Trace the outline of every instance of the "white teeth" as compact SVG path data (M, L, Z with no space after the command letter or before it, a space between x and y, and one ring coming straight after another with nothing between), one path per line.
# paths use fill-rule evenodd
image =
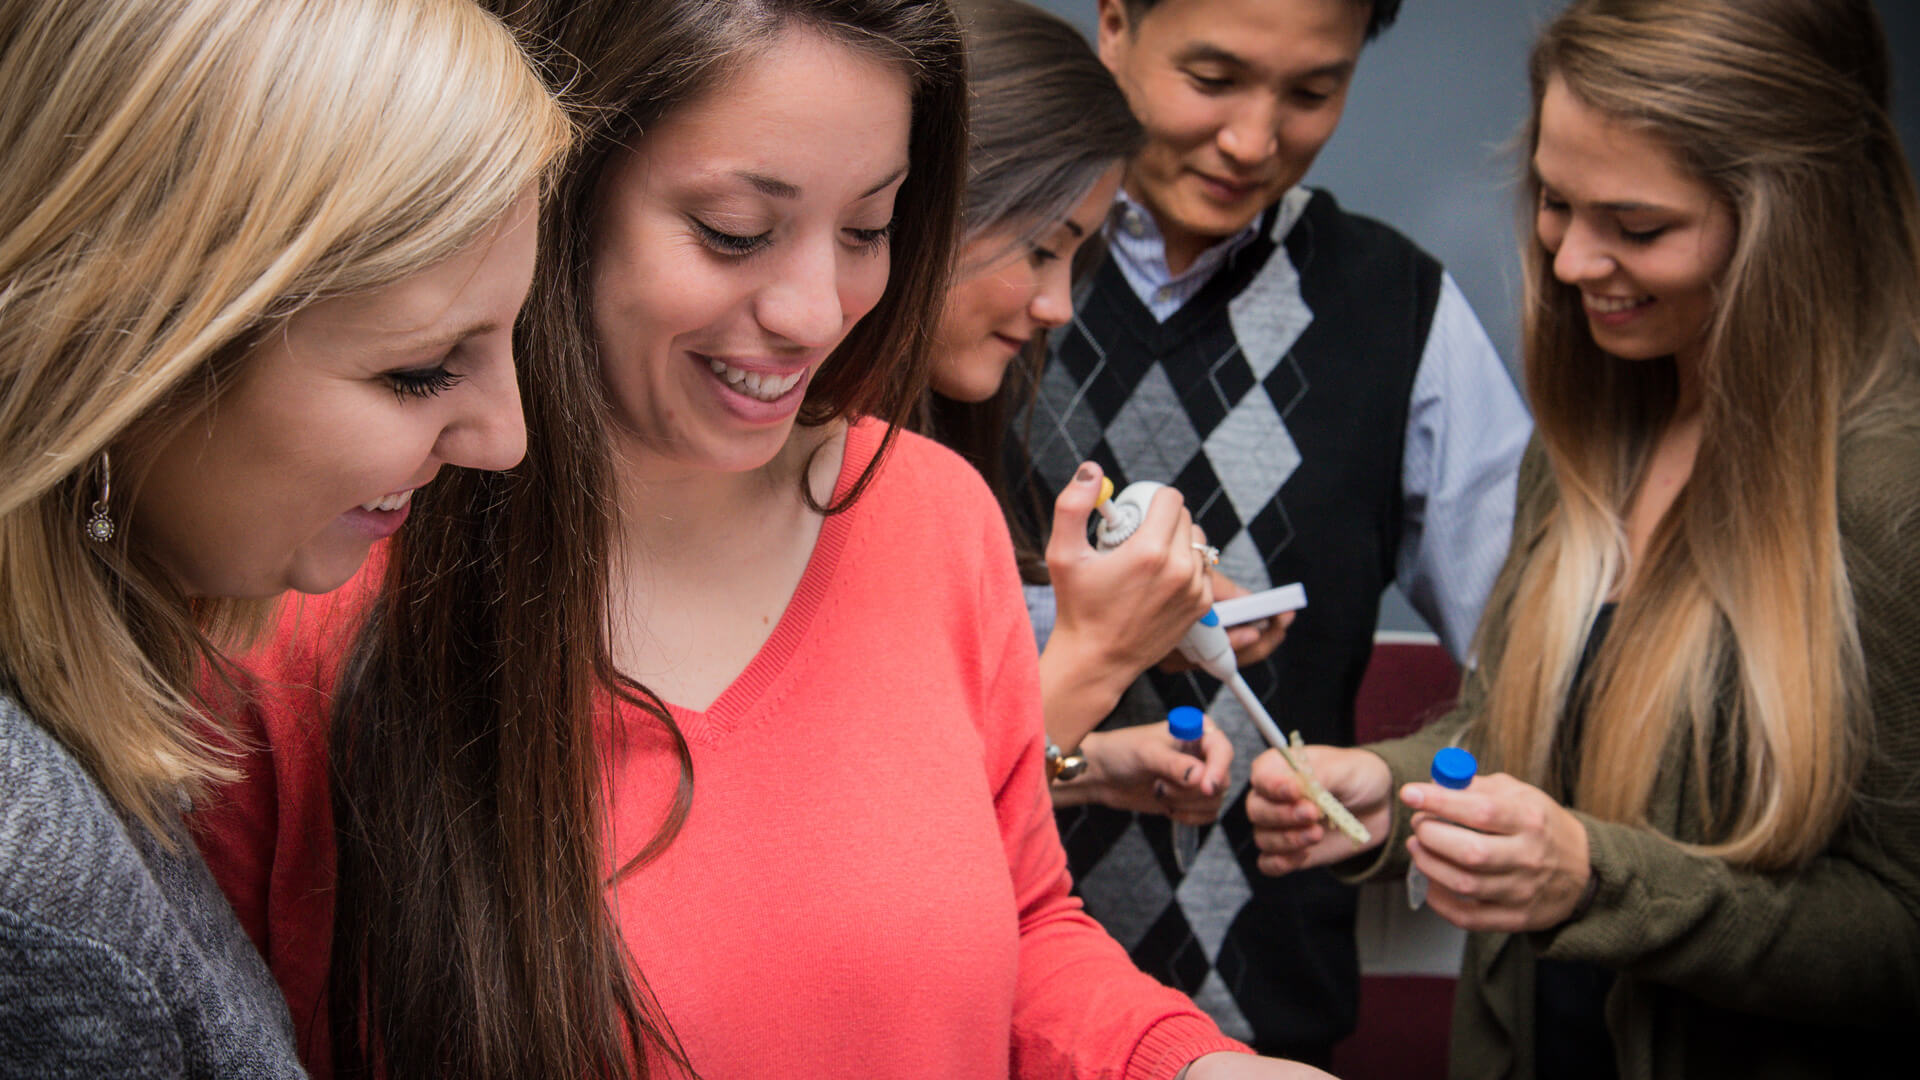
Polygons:
M1606 314L1622 312L1638 306L1648 301L1651 297L1606 297L1589 294L1585 298L1587 306L1598 313Z
M397 494L385 496L362 505L362 509L369 511L384 511L389 512L397 510L407 505L413 493L413 488Z
M757 400L766 401L776 400L791 390L804 375L804 371L796 371L783 376L766 373L751 372L732 367L717 359L708 358L709 368L735 389Z

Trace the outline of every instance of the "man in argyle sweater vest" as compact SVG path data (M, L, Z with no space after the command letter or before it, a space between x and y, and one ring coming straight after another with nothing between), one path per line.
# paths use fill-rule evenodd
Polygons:
M1370 653L1381 592L1396 580L1458 658L1464 651L1510 531L1514 472L1530 428L1510 380L1457 287L1436 261L1386 226L1342 211L1332 196L1297 183L1333 128L1360 45L1394 16L1398 0L1100 0L1100 50L1148 129L1149 145L1131 167L1107 229L1109 254L1084 284L1073 323L1058 334L1032 410L1014 424L1028 446L1009 461L1016 508L1047 504L1082 460L1097 460L1118 485L1144 479L1173 483L1221 553L1220 572L1249 591L1301 581L1310 599L1280 649L1242 671L1281 726L1313 742L1352 743L1353 701ZM1265 1052L1325 1063L1332 1044L1354 1027L1358 978L1353 931L1355 893L1322 871L1272 879L1259 874L1244 806L1247 768L1265 745L1220 683L1202 674L1151 672L1133 685L1104 726L1162 722L1172 705L1204 707L1236 743L1229 803L1184 875L1175 868L1167 819L1095 807L1061 811L1061 834L1086 905L1149 972L1194 996L1227 1030ZM1051 629L1051 595L1029 591L1038 634Z

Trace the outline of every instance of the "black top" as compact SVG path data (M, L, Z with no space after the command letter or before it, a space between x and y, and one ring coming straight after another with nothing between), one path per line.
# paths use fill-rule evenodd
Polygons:
M1615 978L1613 970L1598 965L1535 958L1535 1041L1536 1075L1540 1080L1611 1080L1618 1075L1613 1046L1605 1024L1604 1004ZM1585 719L1590 668L1610 628L1616 606L1610 602L1601 606L1591 627L1575 675L1567 720L1556 737L1555 768L1559 789L1556 795L1569 805L1580 763L1580 740Z

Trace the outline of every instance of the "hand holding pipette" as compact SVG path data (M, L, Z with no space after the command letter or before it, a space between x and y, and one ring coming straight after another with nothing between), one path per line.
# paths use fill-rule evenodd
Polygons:
M1121 541L1135 535L1141 507L1174 488L1148 481L1131 484L1116 499L1111 481L1103 478L1096 510L1101 514L1096 530L1102 552L1116 550ZM1282 643L1295 614L1290 608L1228 627L1228 636L1240 667L1265 659ZM1203 530L1195 524L1192 545L1200 553L1208 569L1213 601L1248 597L1248 591L1218 570L1219 549L1207 543ZM1178 650L1170 650L1158 663L1160 670L1173 673L1194 668L1194 662Z
M1048 733L1063 748L1070 748L1110 713L1124 690L1144 671L1173 650L1182 633L1213 601L1204 561L1192 546L1197 531L1177 492L1170 491L1140 507L1136 545L1120 552L1101 553L1088 541L1088 524L1105 483L1099 467L1089 461L1056 498L1053 528L1045 554L1057 613L1040 660Z
M1355 846L1365 846L1371 841L1372 832L1316 780L1310 764L1291 756L1291 749L1299 743L1283 734L1239 672L1232 644L1217 615L1210 608L1182 637L1178 650L1207 673L1223 682L1249 716L1262 735L1297 774L1305 794ZM1096 528L1097 545L1106 552L1123 546L1137 528L1147 502L1156 495L1162 485L1137 481L1111 500L1113 506L1102 510L1103 521Z

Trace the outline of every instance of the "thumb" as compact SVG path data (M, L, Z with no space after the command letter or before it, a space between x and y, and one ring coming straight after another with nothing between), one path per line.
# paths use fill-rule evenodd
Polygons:
M1087 548L1087 523L1093 513L1101 491L1102 470L1096 463L1089 461L1081 464L1073 477L1056 498L1049 548L1064 544L1079 548Z
M1184 752L1175 744L1165 741L1154 741L1139 748L1139 761L1145 773L1180 787L1201 790L1206 777L1206 763L1200 758Z

